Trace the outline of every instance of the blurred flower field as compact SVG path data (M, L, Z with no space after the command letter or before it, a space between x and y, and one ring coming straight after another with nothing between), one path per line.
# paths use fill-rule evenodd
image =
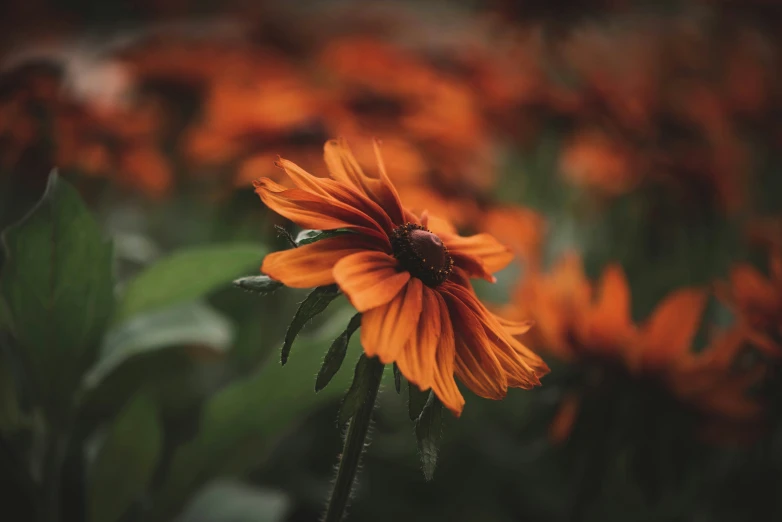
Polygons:
M354 435L359 458L365 441L353 428L365 421L370 432L344 520L511 521L764 521L782 518L782 40L782 6L760 0L519 2L372 2L314 0L283 5L264 2L69 2L33 0L0 6L0 347L0 495L5 520L120 522L301 522L321 520L340 485ZM381 387L377 396L361 387L373 379Z

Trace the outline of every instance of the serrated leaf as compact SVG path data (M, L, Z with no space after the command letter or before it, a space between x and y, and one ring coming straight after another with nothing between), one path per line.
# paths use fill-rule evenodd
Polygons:
M95 360L103 333L114 306L111 244L102 238L101 230L81 200L76 190L54 173L50 177L44 196L23 221L7 230L3 237L7 260L3 270L0 285L20 353L35 389L50 414L64 414L83 373Z
M429 397L417 421L415 430L422 467L425 478L428 481L432 480L437 460L442 433L443 411L443 405L434 393L430 393Z
M354 314L344 332L337 337L332 344L327 352L316 379L315 391L317 392L323 389L331 380L340 368L344 360L350 339L353 334L361 325L361 314Z
M174 253L160 260L141 273L127 285L115 318L115 323L137 314L164 308L180 303L195 300L228 283L247 270L260 265L265 252L264 248L252 243L226 243L185 249Z
M225 351L230 345L233 335L233 327L230 321L204 303L192 302L137 316L111 329L107 335L102 346L100 359L85 378L84 384L88 389L96 386L108 375L131 358L154 350L185 345L195 345L204 346L219 352Z
M415 421L419 418L427 402L432 394L430 390L422 391L415 384L408 382L408 411L410 420Z
M393 367L393 372L395 389L398 395L399 394L401 393L401 373L396 362L394 362Z
M272 279L265 275L259 275L257 276L249 276L240 278L233 281L233 284L239 288L244 290L262 295L267 295L272 293L283 286L284 286L282 282Z
M340 293L340 291L337 285L328 285L315 288L305 299L299 307L287 330L283 346L281 352L281 361L283 365L287 363L292 345L300 331L307 322L317 315L324 311L328 306Z
M319 241L325 239L334 237L348 233L351 231L341 229L321 231L323 230L304 229L298 234L295 240L297 246L301 246Z
M377 371L382 372L384 367L382 364L373 364L373 361L363 353L355 366L353 381L341 404L338 416L338 421L340 425L346 424L356 413L370 392L369 386L377 377L372 374Z
M89 470L88 501L91 522L112 522L121 520L127 510L146 490L154 472L160 454L162 442L162 431L158 420L154 402L146 396L139 395L129 402L116 419Z

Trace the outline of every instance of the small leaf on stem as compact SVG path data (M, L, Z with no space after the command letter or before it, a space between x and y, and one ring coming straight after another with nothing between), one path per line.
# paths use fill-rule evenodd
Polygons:
M443 411L443 405L434 393L430 393L429 397L423 410L416 423L416 435L420 457L422 462L422 469L426 480L431 481L435 470L442 433Z
M325 388L340 368L344 360L350 339L352 335L361 325L361 314L355 314L351 319L346 329L333 342L326 355L322 366L317 376L315 390L317 392Z
M350 231L342 229L328 230L323 231L321 230L305 229L298 234L295 240L297 246L302 246L320 241L320 240L334 237L348 233L350 233Z
M340 293L340 291L337 285L328 285L315 288L301 304L287 330L281 353L281 361L283 365L287 362L293 342L307 321L324 311L327 307Z
M267 295L272 293L283 286L282 282L272 279L265 275L259 275L257 276L249 276L240 278L233 281L235 286L244 290L262 295Z
M409 417L411 421L416 421L420 416L429 398L431 391L421 391L416 384L408 382L408 405Z

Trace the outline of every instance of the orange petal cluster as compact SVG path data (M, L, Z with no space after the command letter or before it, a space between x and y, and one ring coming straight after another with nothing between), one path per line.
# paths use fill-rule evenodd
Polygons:
M620 265L611 265L605 268L598 283L593 285L585 276L580 258L572 253L567 255L548 273L536 274L520 286L507 316L516 319L520 317L533 319L537 324L527 337L534 348L548 352L563 361L621 369L639 378L651 378L681 401L702 413L709 422L757 422L763 413L760 403L750 396L749 389L761 381L763 369L735 370L731 367L742 346L753 341L750 331L740 324L716 336L706 349L696 353L692 349L694 337L699 328L709 294L700 288L684 288L669 294L643 323L635 324L631 317L631 290ZM562 410L552 426L552 433L560 439L566 436L575 417L577 396L572 396L562 404Z
M423 390L431 389L454 414L460 415L465 400L456 385L455 376L480 397L495 399L504 397L509 387L530 388L540 384L539 378L549 372L545 362L512 336L527 329L528 325L500 320L479 301L468 279L478 277L493 280L492 273L506 266L513 257L509 249L487 234L464 237L457 235L447 222L427 214L415 215L402 205L397 190L391 182L376 143L378 176L370 176L365 173L344 141L330 141L325 145L324 158L329 170L329 178L315 177L286 159L279 162L295 188L288 188L268 178L260 178L255 184L257 193L269 208L302 227L326 230L343 229L348 233L289 250L267 255L261 271L291 287L306 288L336 283L362 316L361 341L367 355L376 356L385 364L395 362L408 380ZM402 227L411 227L452 260L452 269L442 283L433 285L420 278L395 250L393 239Z

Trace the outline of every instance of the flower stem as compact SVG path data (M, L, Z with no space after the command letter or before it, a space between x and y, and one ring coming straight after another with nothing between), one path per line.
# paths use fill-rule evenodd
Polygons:
M365 445L366 436L369 428L372 413L381 381L384 365L376 358L369 359L370 369L366 376L367 381L366 394L362 403L349 423L334 485L323 522L337 522L341 521L351 493L354 480Z

